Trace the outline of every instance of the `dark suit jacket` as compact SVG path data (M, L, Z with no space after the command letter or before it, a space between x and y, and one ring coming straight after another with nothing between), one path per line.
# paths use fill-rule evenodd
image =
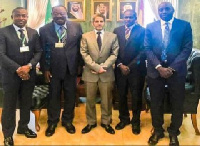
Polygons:
M191 52L193 43L192 40L192 30L190 25L191 24L187 22L179 19L174 18L174 20L172 24L172 28L170 34L170 42L167 48L167 58L168 66L176 70L178 76L185 76L187 72L187 69L186 62ZM152 78L156 78L159 76L159 72L154 68L159 64L161 64L161 56L163 44L162 43L162 36L161 23L159 20L148 25L147 26L145 34L144 46L145 46L148 64L147 62L147 75Z
M80 41L82 33L82 30L80 24L68 21L67 24L67 35L66 44L64 48L55 48L55 43L58 43L58 38L55 29L54 22L49 23L44 26L39 30L40 34L40 38L42 46L43 52L41 64L42 64L43 71L50 71L51 73L55 78L64 79L65 76L68 69L69 69L69 73L72 75L76 75L77 73L77 68L79 63L81 59L80 52Z
M117 34L118 39L119 43L119 51L116 63L116 69L118 70L117 66L120 62L121 63L129 67L132 73L133 72L139 70L144 74L146 73L146 69L145 60L143 43L144 39L145 29L139 25L137 25L132 28L130 36L128 40L126 42L125 35L125 27L124 25L114 29L114 33Z
M25 29L27 29L28 39L29 39L28 43L29 49L30 51L22 53L20 53L20 41L15 30L13 25L10 25L6 27L1 29L0 30L0 58L2 70L3 82L8 81L15 74L17 69L21 66L26 65L29 63L31 63L33 68L30 72L30 80L34 79L35 77L35 67L38 62L40 59L42 52L40 45L39 36L36 30L34 30L28 27Z

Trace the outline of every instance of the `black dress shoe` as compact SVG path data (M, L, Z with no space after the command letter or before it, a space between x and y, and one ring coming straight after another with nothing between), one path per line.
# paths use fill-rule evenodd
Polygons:
M94 128L98 125L97 124L91 125L88 124L87 126L82 129L82 134L88 133Z
M62 127L63 125L65 127L67 132L71 134L74 134L76 131L74 125L71 123L62 123Z
M160 139L164 137L164 136L163 132L162 134L159 134L153 133L151 137L149 139L148 144L151 146L153 146L157 144L159 140Z
M14 146L13 138L11 137L6 137L8 138L4 138L4 146Z
M141 125L133 125L132 128L132 133L136 135L140 134L141 131L140 126Z
M130 120L129 122L124 122L120 121L115 127L116 130L120 130L124 128L125 126L130 124Z
M55 132L55 128L57 127L57 124L49 124L45 132L45 135L48 137L52 136Z
M168 136L170 137L170 141L169 146L179 146L179 142L177 136Z
M37 134L30 129L28 128L22 129L18 128L17 131L18 134L23 134L28 138L36 138L37 136Z
M100 125L104 128L105 128L106 132L111 134L115 134L115 132L113 128L108 124L109 125L103 124Z

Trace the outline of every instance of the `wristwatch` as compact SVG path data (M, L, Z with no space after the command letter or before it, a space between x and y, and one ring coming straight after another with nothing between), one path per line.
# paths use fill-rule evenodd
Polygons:
M26 64L30 67L31 70L32 68L32 64L30 63Z

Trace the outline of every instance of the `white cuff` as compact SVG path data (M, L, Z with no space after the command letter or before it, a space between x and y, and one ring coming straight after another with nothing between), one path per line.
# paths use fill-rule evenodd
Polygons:
M121 64L122 66L122 63L120 63L116 66L119 67L120 67Z
M163 67L161 66L163 65L159 64L154 68L157 69L160 67Z

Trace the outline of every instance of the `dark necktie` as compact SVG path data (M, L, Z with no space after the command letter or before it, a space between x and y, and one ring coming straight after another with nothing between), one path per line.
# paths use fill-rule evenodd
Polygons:
M101 32L97 32L98 36L97 37L97 42L99 49L100 51L101 49L102 43L100 33L101 35Z
M26 41L25 35L23 31L25 31L23 29L20 29L18 30L20 32L20 43L21 43L21 46L26 45L27 42ZM25 40L24 39L25 39ZM24 42L23 42L24 41Z
M166 54L167 50L167 47L169 43L169 39L170 33L169 24L167 21L165 24L164 36L163 41L163 45L161 59L163 62L167 62L167 52Z

